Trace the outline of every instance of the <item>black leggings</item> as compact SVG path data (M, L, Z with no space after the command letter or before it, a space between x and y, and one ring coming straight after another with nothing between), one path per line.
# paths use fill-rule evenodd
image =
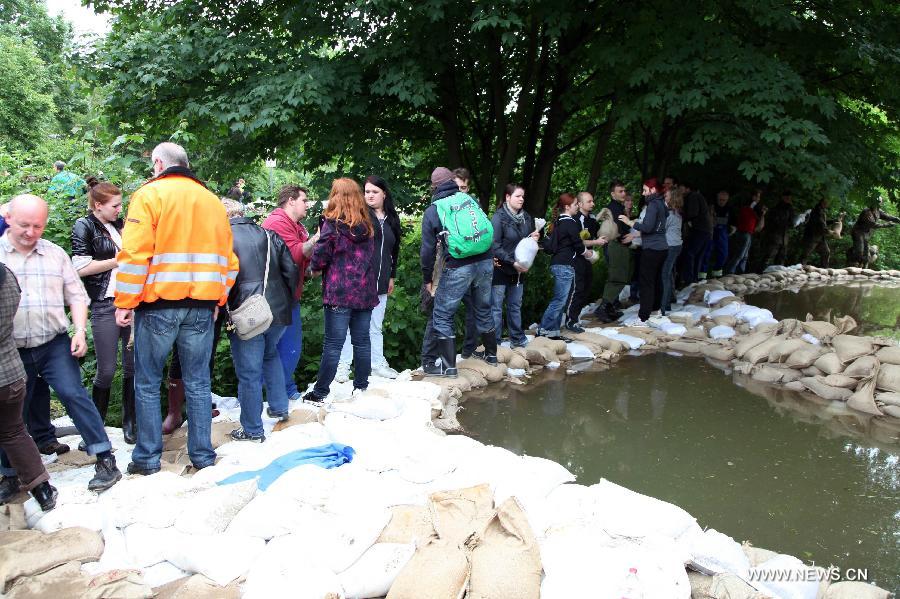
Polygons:
M668 250L655 250L643 248L641 254L640 285L640 306L638 314L641 321L646 321L649 317L651 312L660 308L661 304L662 284L661 277L663 265L668 254Z

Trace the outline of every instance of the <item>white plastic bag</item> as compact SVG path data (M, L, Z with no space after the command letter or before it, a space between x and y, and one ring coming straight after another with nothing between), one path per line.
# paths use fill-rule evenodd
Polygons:
M531 267L539 250L538 243L530 236L521 240L517 245L514 252L516 262L518 262L522 267L527 268Z

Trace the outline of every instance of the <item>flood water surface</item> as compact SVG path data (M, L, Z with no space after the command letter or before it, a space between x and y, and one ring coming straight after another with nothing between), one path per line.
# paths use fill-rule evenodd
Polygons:
M755 545L795 556L818 565L868 569L869 580L891 590L900 590L900 425L852 412L844 407L758 384L744 377L732 375L701 359L660 354L626 357L608 370L570 376L549 372L528 386L495 386L468 395L459 417L467 432L480 440L523 454L545 457L565 465L584 484L591 485L603 477L634 490L679 505L698 519L699 523Z

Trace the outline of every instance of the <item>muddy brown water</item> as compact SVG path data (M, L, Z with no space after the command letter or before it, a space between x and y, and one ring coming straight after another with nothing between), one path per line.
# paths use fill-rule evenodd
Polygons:
M643 356L627 356L608 370L594 365L575 377L547 371L528 386L497 385L467 395L459 417L468 434L519 453L550 458L568 467L582 484L593 484L603 477L642 493L677 504L695 516L700 524L763 547L796 556L810 564L865 570L869 581L896 592L900 587L900 421L874 418L809 395L789 392L731 373L727 366L696 358L657 353ZM835 317L851 313L869 334L897 334L896 319L900 304L900 289L854 288L817 288L786 296L784 292L751 298L752 303L770 308L777 318L804 317L806 313L830 310ZM892 302L894 312L889 319L882 312L883 302Z

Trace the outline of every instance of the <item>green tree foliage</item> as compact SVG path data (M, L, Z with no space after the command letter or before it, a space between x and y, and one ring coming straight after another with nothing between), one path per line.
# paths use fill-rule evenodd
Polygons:
M510 179L521 180L527 188L528 208L541 214L552 191L554 170L568 166L582 174L572 183L592 190L610 174L650 176L717 161L732 182L793 184L840 194L859 186L897 187L897 85L900 38L900 8L894 3L872 0L829 3L704 0L685 10L683 2L661 1L634 5L597 1L576 3L545 0L462 3L443 0L415 4L393 0L284 3L109 0L98 3L120 17L103 50L110 108L120 119L145 123L150 135L186 118L207 147L213 148L223 160L270 155L276 147L309 168L331 163L341 172L363 164L388 175L414 172L412 182L424 180L434 163L468 166L474 175L474 187L487 205Z
M13 147L32 149L50 132L55 114L53 98L46 85L47 77L46 69L39 57L33 44L6 34L0 33L0 76L6 83L0 87L0 143L5 143Z

